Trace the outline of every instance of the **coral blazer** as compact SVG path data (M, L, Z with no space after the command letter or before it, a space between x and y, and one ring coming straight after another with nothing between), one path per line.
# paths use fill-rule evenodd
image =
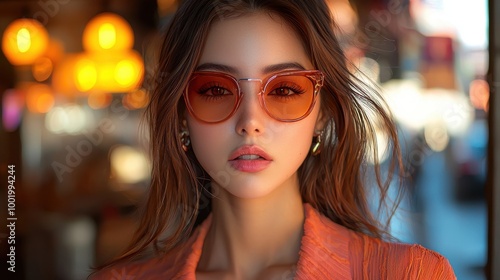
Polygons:
M421 246L386 242L348 229L333 222L328 218L324 216L309 204L304 203L305 212L304 233L302 239L294 280L366 279L420 279L424 280L435 279L456 279L452 268L447 260L439 254ZM212 220L212 214L193 232L191 237L183 244L165 255L145 261L109 268L98 273L92 279L159 279L194 280L196 268L201 255L203 244Z

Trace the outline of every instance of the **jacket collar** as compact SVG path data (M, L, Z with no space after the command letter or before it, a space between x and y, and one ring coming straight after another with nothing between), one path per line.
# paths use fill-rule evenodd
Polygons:
M302 238L297 267L296 275L294 279L299 280L314 279L318 280L337 279L352 279L351 274L349 256L349 230L341 226L336 224L326 217L321 214L309 204L305 202L304 207L305 212L304 233Z
M341 226L336 224L326 217L321 214L308 203L304 203L305 218L304 227L304 234L302 238L297 267L294 280L299 280L314 279L318 280L337 279L352 279L351 274L349 256L349 230ZM212 214L210 214L204 222L198 227L177 256L175 267L180 268L174 279L195 279L195 273L202 251L204 241L212 222Z

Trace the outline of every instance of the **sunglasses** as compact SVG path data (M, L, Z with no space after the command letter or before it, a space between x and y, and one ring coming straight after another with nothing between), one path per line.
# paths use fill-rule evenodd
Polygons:
M184 97L189 113L200 121L208 123L217 123L225 121L233 115L237 110L245 93L240 86L240 82L258 82L262 85L258 93L260 105L270 117L283 122L291 122L298 121L308 116L313 108L325 77L319 70L302 70L298 71L286 71L273 74L263 79L255 79L251 78L237 79L231 75L218 72L193 72L184 93Z

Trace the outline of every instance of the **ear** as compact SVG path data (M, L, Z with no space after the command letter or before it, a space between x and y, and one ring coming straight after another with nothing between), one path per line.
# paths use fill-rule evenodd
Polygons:
M188 123L187 121L189 117L189 113L185 105L181 113L180 111L179 117L180 119L179 118L181 128L188 128Z
M315 133L319 131L323 131L323 128L324 130L326 123L327 125L328 119L327 114L324 113L322 109L320 109L319 113L316 120L315 129Z
M187 134L188 136L189 134L189 130L188 123L185 117L184 119L182 119L180 124L180 128L182 132Z

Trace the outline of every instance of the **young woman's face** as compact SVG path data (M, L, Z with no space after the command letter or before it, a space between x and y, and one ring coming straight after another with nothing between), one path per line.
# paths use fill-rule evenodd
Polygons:
M264 196L279 188L287 188L298 187L297 170L309 152L315 129L320 130L319 115L320 101L318 97L310 115L301 120L294 122L282 122L270 117L260 105L258 95L261 84L257 81L243 81L239 83L244 96L236 112L226 120L215 124L202 122L186 112L186 117L193 150L201 165L209 174L215 187L220 187L236 197L245 198L255 198ZM266 13L258 13L237 18L222 18L211 27L201 58L198 65L198 70L220 72L232 75L237 79L244 79L248 78L263 79L275 73L286 70L312 70L313 66L307 55L299 38L291 28L277 16L271 16Z

